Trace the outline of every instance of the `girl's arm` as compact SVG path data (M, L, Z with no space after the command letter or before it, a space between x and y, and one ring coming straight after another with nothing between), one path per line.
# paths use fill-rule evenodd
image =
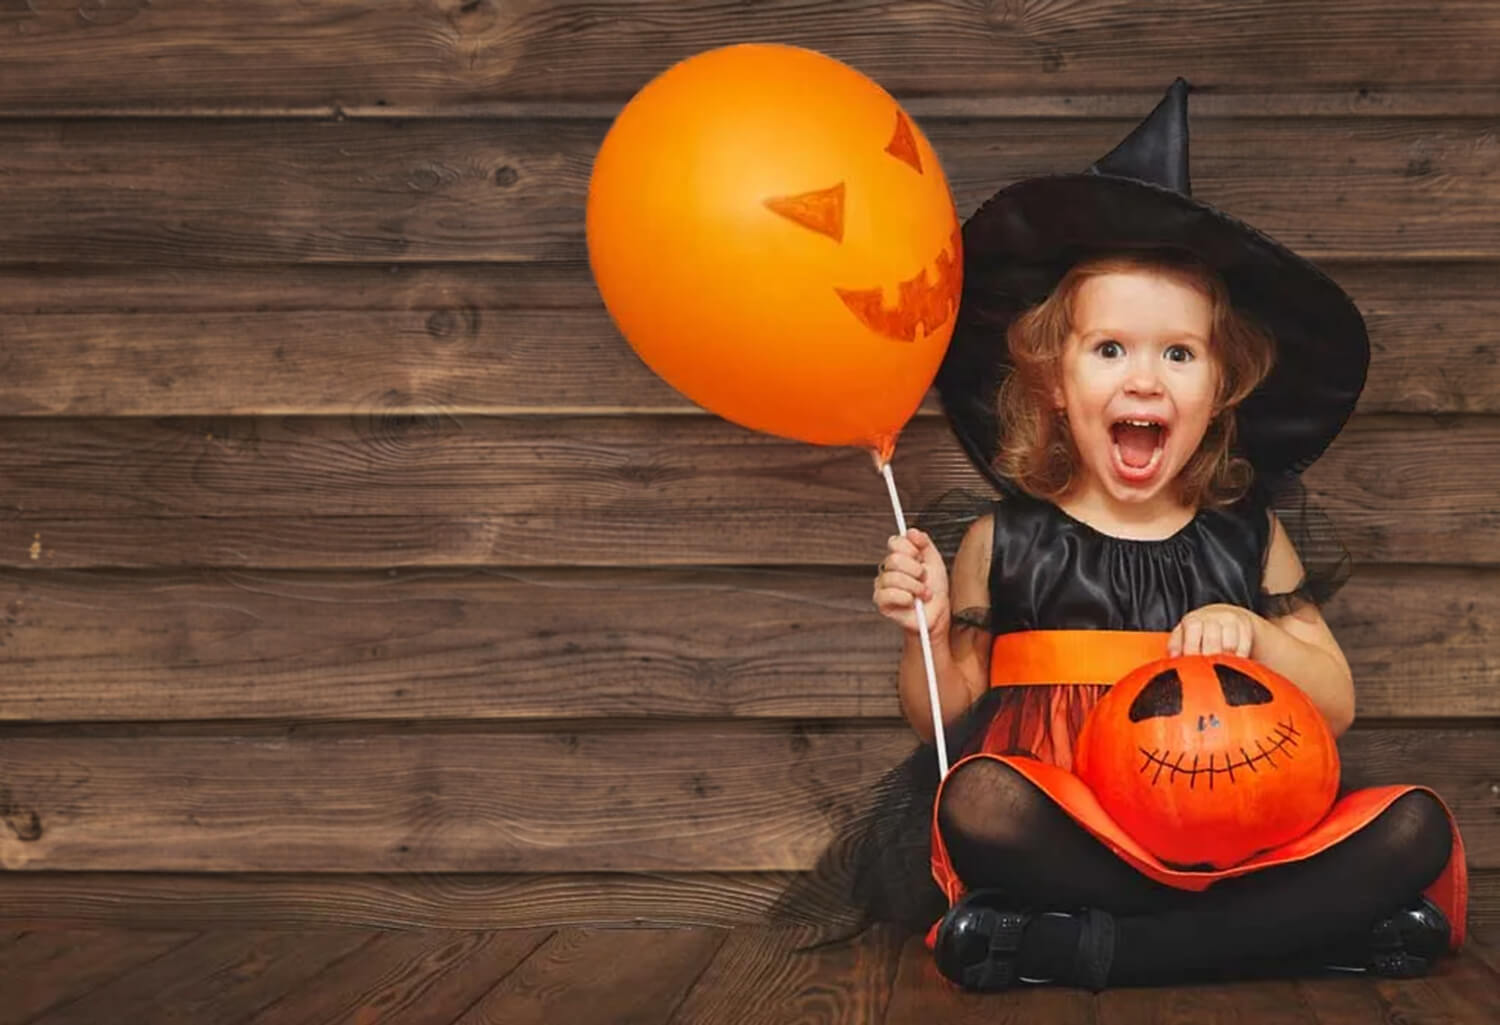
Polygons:
M1344 653L1315 605L1307 604L1292 613L1272 619L1257 618L1252 647L1252 657L1295 682L1311 699L1323 714L1335 736L1342 734L1352 724L1355 713L1355 695L1351 672ZM1263 583L1264 590L1271 594L1289 592L1302 583L1304 574L1303 566L1281 523L1273 515L1272 534Z
M988 581L992 542L993 518L985 515L969 527L954 558L949 578L949 612L931 636L942 717L946 726L952 723L977 701L986 689L988 677L989 631L967 627L952 628L952 612L989 606ZM899 670L899 694L901 710L916 733L925 741L933 738L929 696L919 634L906 632ZM934 558L940 561L942 556L928 543L922 554L924 563Z
M1355 704L1352 676L1343 652L1316 607L1310 604L1287 615L1269 619L1236 605L1216 604L1190 611L1174 629L1168 642L1168 655L1232 653L1250 657L1288 678L1307 694L1337 737L1353 723ZM1295 589L1303 580L1303 565L1279 521L1272 517L1272 533L1262 585L1268 593L1283 593Z

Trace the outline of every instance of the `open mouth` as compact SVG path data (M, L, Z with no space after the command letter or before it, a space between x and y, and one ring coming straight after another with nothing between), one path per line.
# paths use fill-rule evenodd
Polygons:
M1154 476L1161 462L1169 429L1164 422L1151 418L1123 418L1110 425L1113 454L1117 472L1127 480L1145 480Z
M1278 722L1272 734L1263 740L1256 740L1254 752L1242 746L1238 752L1222 752L1224 764L1215 764L1222 753L1209 753L1207 765L1200 765L1201 755L1195 753L1188 762L1186 752L1179 752L1173 761L1171 750L1161 754L1156 750L1137 749L1145 757L1139 772L1153 771L1151 783L1155 785L1165 774L1169 783L1175 783L1180 775L1186 777L1189 788L1194 789L1201 775L1211 791L1219 774L1226 775L1229 783L1236 783L1236 773L1258 773L1263 769L1278 769L1277 758L1292 759L1300 734L1288 715L1287 720Z

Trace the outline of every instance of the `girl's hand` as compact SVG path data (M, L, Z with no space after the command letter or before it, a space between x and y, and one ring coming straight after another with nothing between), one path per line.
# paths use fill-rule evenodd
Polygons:
M873 600L880 613L914 634L919 631L914 604L917 599L922 599L930 633L940 636L948 629L950 609L947 572L942 557L929 537L913 527L903 535L894 535L888 539L886 556L881 562L874 581Z
M1211 604L1194 610L1185 615L1170 634L1168 644L1168 656L1227 653L1252 658L1258 624L1266 622L1248 609L1230 604Z

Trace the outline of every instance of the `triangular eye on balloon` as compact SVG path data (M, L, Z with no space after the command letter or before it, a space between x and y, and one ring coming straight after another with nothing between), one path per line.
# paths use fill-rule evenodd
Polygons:
M886 152L906 163L920 174L923 170L913 131L909 121L903 112L899 110L896 113L896 123L892 138L885 148Z
M765 206L777 214L802 226L831 238L837 242L843 243L845 184L840 182L832 187L794 195L768 198L763 201Z
M804 227L842 243L844 220L845 182L830 187L789 196L774 197L764 200L764 205L775 213ZM892 137L885 148L886 152L910 166L920 174L923 169L913 130L905 114L898 109Z

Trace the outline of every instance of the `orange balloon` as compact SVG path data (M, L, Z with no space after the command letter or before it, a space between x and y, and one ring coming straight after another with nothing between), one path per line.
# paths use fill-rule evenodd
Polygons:
M962 276L960 228L946 179L928 139L888 93L861 73L823 54L784 45L744 44L705 52L677 64L646 85L617 116L595 159L588 197L587 236L591 268L606 306L622 334L649 367L699 405L746 427L817 444L865 446L888 460L896 438L930 386L954 328Z

